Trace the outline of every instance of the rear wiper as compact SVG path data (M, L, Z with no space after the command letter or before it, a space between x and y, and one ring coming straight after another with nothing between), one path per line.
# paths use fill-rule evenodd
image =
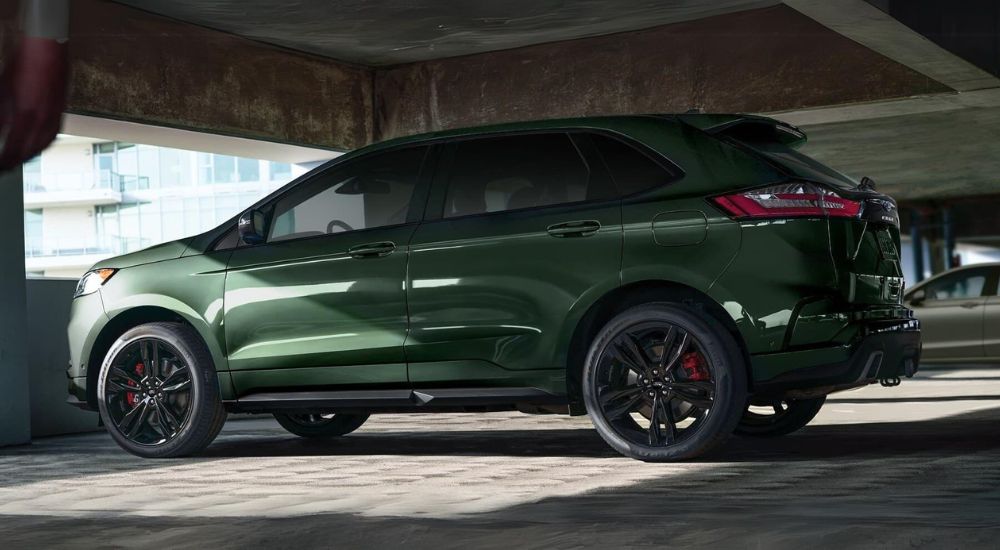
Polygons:
M863 176L861 180L858 188L859 190L874 191L876 190L876 182L871 178L867 176Z

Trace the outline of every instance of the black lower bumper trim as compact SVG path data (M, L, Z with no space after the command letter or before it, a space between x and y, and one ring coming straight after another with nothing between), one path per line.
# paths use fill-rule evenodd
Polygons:
M920 326L919 321L911 319L892 322L874 323L865 327L848 360L840 363L821 365L794 370L757 385L755 389L755 394L778 394L793 390L813 388L844 388L860 386L880 380L912 376L918 371L921 352Z

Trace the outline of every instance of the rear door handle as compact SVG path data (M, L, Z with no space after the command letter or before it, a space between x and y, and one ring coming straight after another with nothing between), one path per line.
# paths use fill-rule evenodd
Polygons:
M962 308L971 309L975 308L981 305L981 303L979 302L967 302L960 304Z
M348 250L348 254L355 258L360 258L383 257L389 255L396 249L396 245L390 241L368 243L354 246Z
M580 221L574 221L554 224L547 227L548 234L554 237L579 237L593 235L601 228L601 224L595 220L584 220Z

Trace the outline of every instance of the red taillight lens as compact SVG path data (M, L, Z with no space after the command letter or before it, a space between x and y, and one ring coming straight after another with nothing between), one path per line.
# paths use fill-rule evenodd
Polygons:
M861 202L844 198L825 188L814 184L794 183L766 187L713 198L713 202L735 219L821 217L853 218L858 216L861 210Z

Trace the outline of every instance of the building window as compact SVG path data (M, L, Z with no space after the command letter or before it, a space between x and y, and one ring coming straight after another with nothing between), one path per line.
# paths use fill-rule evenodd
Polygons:
M64 274L76 271L81 273L100 258L131 252L156 244L204 232L233 217L292 178L300 169L292 165L239 157L130 143L73 138L62 143L58 140L40 156L24 163L25 189L40 193L59 190L58 204L42 208L35 205L51 199L43 195L31 198L35 203L25 210L24 219L27 270ZM121 193L110 196L102 191L112 189ZM43 178L48 188L42 188Z
M25 249L26 255L32 256L36 256L40 254L42 250L42 230L43 232L42 219L43 211L39 209L24 210L24 227Z
M292 175L292 168L290 163L270 162L269 171L270 169L270 178L272 181L279 180L289 180Z
M240 182L254 182L260 180L260 161L255 159L241 158L237 158L237 162L238 178Z
M24 190L27 192L32 192L41 190L41 156L36 157L28 160L23 166L23 180Z

